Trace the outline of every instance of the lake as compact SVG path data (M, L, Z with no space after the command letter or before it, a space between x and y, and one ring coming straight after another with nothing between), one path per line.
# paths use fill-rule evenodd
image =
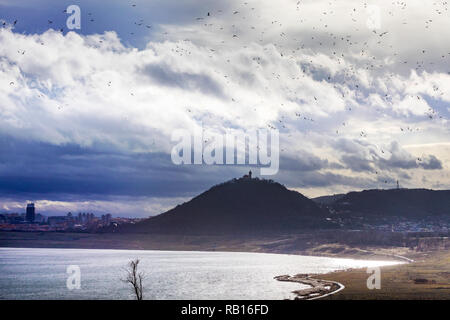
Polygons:
M371 267L399 263L390 261L372 261L279 254L220 252L165 251L135 250L69 249L14 248L0 248L0 299L134 299L130 287L121 280L125 277L125 267L131 259L137 258L141 260L140 269L146 273L144 284L144 299L285 299L293 297L292 291L308 287L297 283L281 282L273 279L276 275L306 273L323 273L350 268ZM69 265L79 266L81 273L81 289L68 290L66 283L68 276L66 272Z

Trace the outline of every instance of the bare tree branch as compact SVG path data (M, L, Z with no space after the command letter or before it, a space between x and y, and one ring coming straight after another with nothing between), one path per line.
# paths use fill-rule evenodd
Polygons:
M129 262L128 266L125 270L127 274L125 279L122 279L123 282L128 283L132 286L132 290L137 300L142 300L143 298L143 281L145 278L145 274L142 272L138 272L138 267L140 260L136 258L136 259Z

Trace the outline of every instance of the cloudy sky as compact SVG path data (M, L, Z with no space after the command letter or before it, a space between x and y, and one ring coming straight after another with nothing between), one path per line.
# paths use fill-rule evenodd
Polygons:
M310 197L373 188L394 188L398 179L401 187L450 189L450 16L447 1L362 1L354 0L206 1L197 0L99 1L0 0L0 211L23 212L27 201L36 201L39 212L49 215L81 211L143 217L160 213L216 184L244 174L250 166L174 165L171 160L172 134L176 129L241 130L277 128L280 134L280 171L271 178ZM66 22L69 15L63 11L73 3L81 8L81 30L67 30Z

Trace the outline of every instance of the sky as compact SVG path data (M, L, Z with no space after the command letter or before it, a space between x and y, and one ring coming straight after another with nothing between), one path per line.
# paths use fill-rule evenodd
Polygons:
M27 201L35 201L38 212L48 215L76 212L111 213L115 216L145 217L161 213L224 181L241 176L253 167L246 165L176 165L171 161L172 135L176 129L215 131L277 129L280 136L280 165L277 175L266 176L310 197L376 188L395 188L398 180L402 188L450 189L450 14L447 1L359 1L355 0L205 1L197 0L101 1L0 0L0 212L23 212ZM64 10L70 5L79 5L81 12L81 29L68 30L66 21L69 16Z

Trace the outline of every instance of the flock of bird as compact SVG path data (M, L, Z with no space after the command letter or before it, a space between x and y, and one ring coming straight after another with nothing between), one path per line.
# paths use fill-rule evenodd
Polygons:
M270 42L284 59L290 59L299 65L299 71L288 80L301 80L306 77L311 77L317 81L329 83L344 101L357 100L356 96L366 97L371 89L376 88L376 84L372 83L368 86L359 83L358 73L361 69L380 75L387 83L398 75L392 71L393 66L403 70L414 70L418 73L439 68L435 60L440 60L450 68L450 52L428 52L427 48L420 48L418 54L424 58L413 62L401 58L402 52L394 50L396 43L389 37L396 31L372 29L371 36L366 36L367 29L361 29L361 22L367 18L365 11L369 5L365 2L349 11L347 17L342 15L341 19L349 18L352 24L348 34L342 34L333 30L332 17L336 18L337 1L329 0L328 8L316 7L321 16L312 26L307 16L302 14L304 3L301 1L293 2L295 10L298 14L299 33L286 27L280 19L275 19L267 23L255 7L250 6L248 2L243 2L240 7L229 11L223 10L207 11L201 16L192 17L192 23L215 35L216 44L211 45L209 58L213 58L218 51L226 49L227 45L247 47L249 41L261 43L264 50L269 50L265 44ZM397 21L400 25L419 24L421 21L407 21L401 11L408 11L407 1L391 1L392 8L386 13L392 17L399 15ZM326 67L313 61L313 57L319 54L325 54L343 68L338 74L323 74ZM302 96L302 91L286 83L283 88L289 96L299 96L299 101L320 107L324 102L316 96ZM439 16L449 14L447 1L433 1L433 15ZM283 117L267 124L268 128L288 131L291 119L287 120ZM189 46L184 47L182 42L176 40L172 50L175 54L187 56L192 55ZM320 123L305 113L295 112L292 118L310 123ZM397 62L393 65L386 66L385 56L372 53L389 49L391 58L395 58ZM135 19L132 24L137 28L156 29L143 19ZM440 113L431 107L425 115L429 120L444 119ZM435 18L431 16L424 21L424 28L429 32L440 32L432 29ZM377 92L387 104L394 105L393 97L388 88L388 93ZM258 55L251 58L255 68L264 68L264 59ZM272 71L271 79L278 87L283 81L283 75ZM398 128L401 133L417 133L421 129L408 126ZM337 136L346 130L347 124L344 122L334 129ZM433 88L436 97L446 94L435 84ZM359 132L359 138L368 138L368 133L364 129ZM95 23L94 15L88 12L88 23ZM232 82L232 75L222 74L227 83ZM352 104L345 103L347 112L352 112ZM47 19L47 25L53 28L54 20ZM420 100L425 99L419 95L410 95L415 99ZM138 5L131 3L131 7L136 8L136 14L139 14ZM233 97L230 102L238 104L239 100ZM169 32L164 32L160 35L170 37ZM18 53L24 55L26 51L18 49ZM226 58L225 63L232 63L231 58ZM12 24L16 26L19 20L14 20ZM187 107L187 112L192 114L192 110ZM365 40L361 41L361 35L365 35ZM387 112L376 108L376 112ZM58 31L65 33L62 26ZM130 31L130 35L134 35L136 31ZM306 57L310 55L311 59L307 61ZM106 84L111 87L111 80ZM3 27L8 26L4 20ZM297 61L302 54L302 60ZM9 85L15 85L12 80ZM450 74L450 70L444 72Z

